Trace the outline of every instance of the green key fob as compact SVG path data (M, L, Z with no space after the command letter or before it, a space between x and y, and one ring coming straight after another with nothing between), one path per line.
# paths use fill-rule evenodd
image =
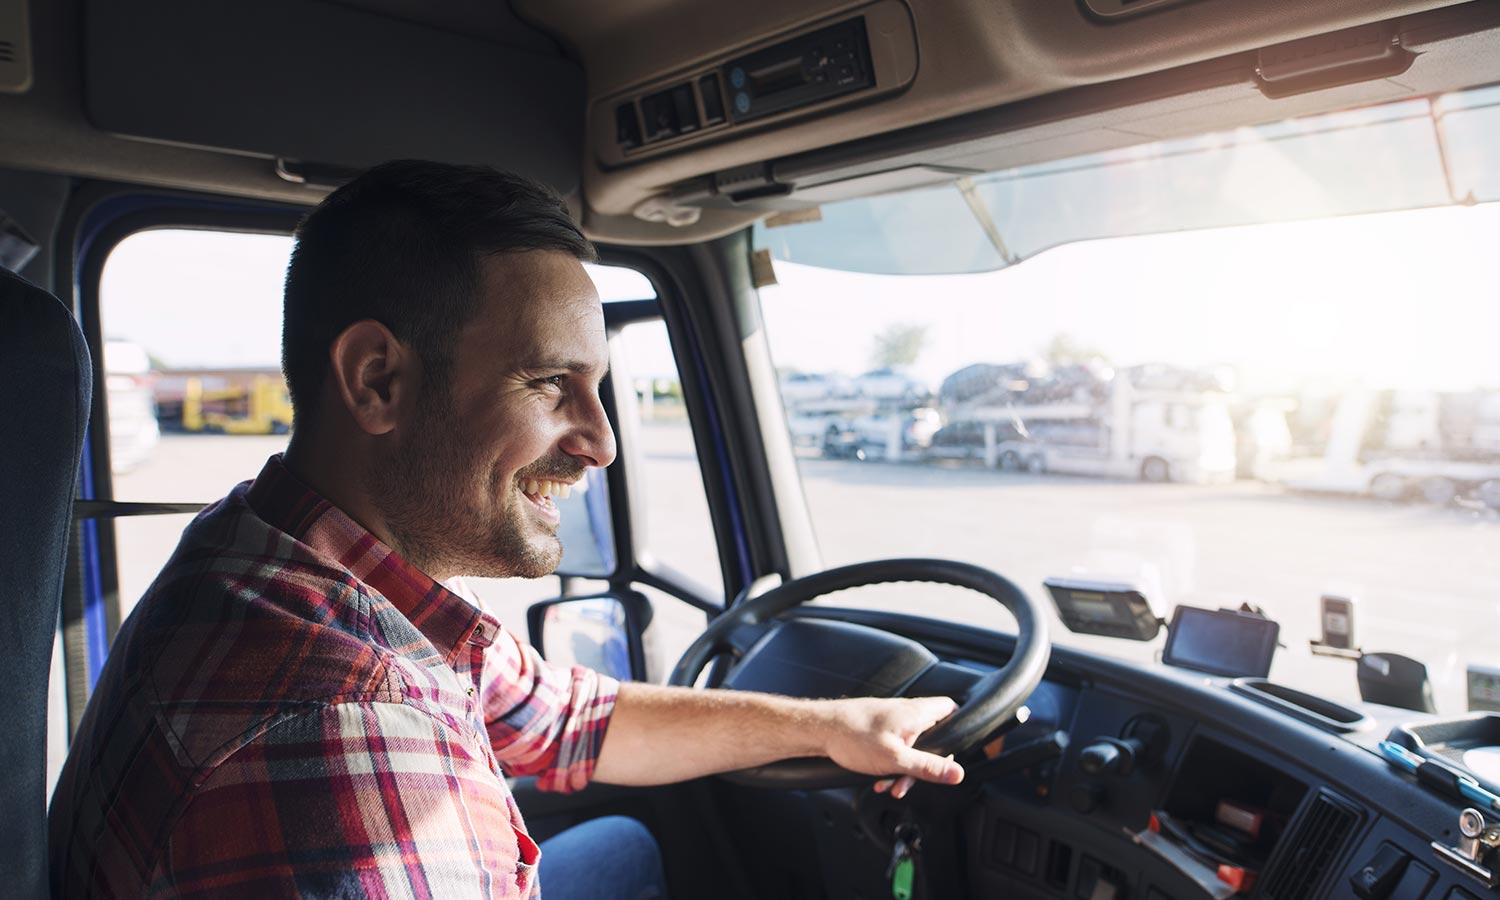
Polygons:
M914 860L909 856L904 856L896 861L892 875L891 889L894 900L911 900L915 867Z

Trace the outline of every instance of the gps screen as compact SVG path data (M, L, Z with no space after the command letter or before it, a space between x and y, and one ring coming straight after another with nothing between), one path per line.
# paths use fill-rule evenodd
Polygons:
M1171 665L1227 676L1266 676L1269 672L1280 628L1276 622L1257 616L1230 611L1178 606L1174 612L1162 661Z

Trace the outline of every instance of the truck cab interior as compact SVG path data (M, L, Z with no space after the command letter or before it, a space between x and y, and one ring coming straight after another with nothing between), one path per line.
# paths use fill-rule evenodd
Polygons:
M541 834L607 812L635 815L660 841L672 896L817 900L974 898L1475 900L1500 887L1500 460L1500 166L1500 4L1491 0L766 0L750 5L661 0L261 0L0 0L0 264L1 327L4 583L2 752L7 894L48 897L45 803L112 637L190 514L257 470L259 461L194 477L200 460L252 458L285 445L274 359L279 279L298 217L364 167L399 157L486 164L536 178L561 193L599 252L613 369L604 391L621 457L563 508L567 554L560 576L493 590L501 615L547 653L643 679L817 696L948 694L962 709L920 740L966 765L961 786L919 785L900 801L826 762L800 760L670 787L545 794L517 778L519 806ZM258 283L220 252L220 239L262 260Z

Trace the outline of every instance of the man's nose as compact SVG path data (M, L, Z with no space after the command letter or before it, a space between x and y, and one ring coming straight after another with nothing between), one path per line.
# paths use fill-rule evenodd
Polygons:
M601 401L597 396L591 396L581 409L578 423L563 442L563 450L589 466L606 467L616 458L616 444L614 434Z

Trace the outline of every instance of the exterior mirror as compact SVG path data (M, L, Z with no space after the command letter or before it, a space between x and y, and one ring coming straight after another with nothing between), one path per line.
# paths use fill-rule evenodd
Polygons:
M564 597L537 603L528 609L528 626L532 645L550 662L562 666L581 665L623 681L644 677L644 655L641 635L650 605L640 594L623 595L611 593L581 597Z

